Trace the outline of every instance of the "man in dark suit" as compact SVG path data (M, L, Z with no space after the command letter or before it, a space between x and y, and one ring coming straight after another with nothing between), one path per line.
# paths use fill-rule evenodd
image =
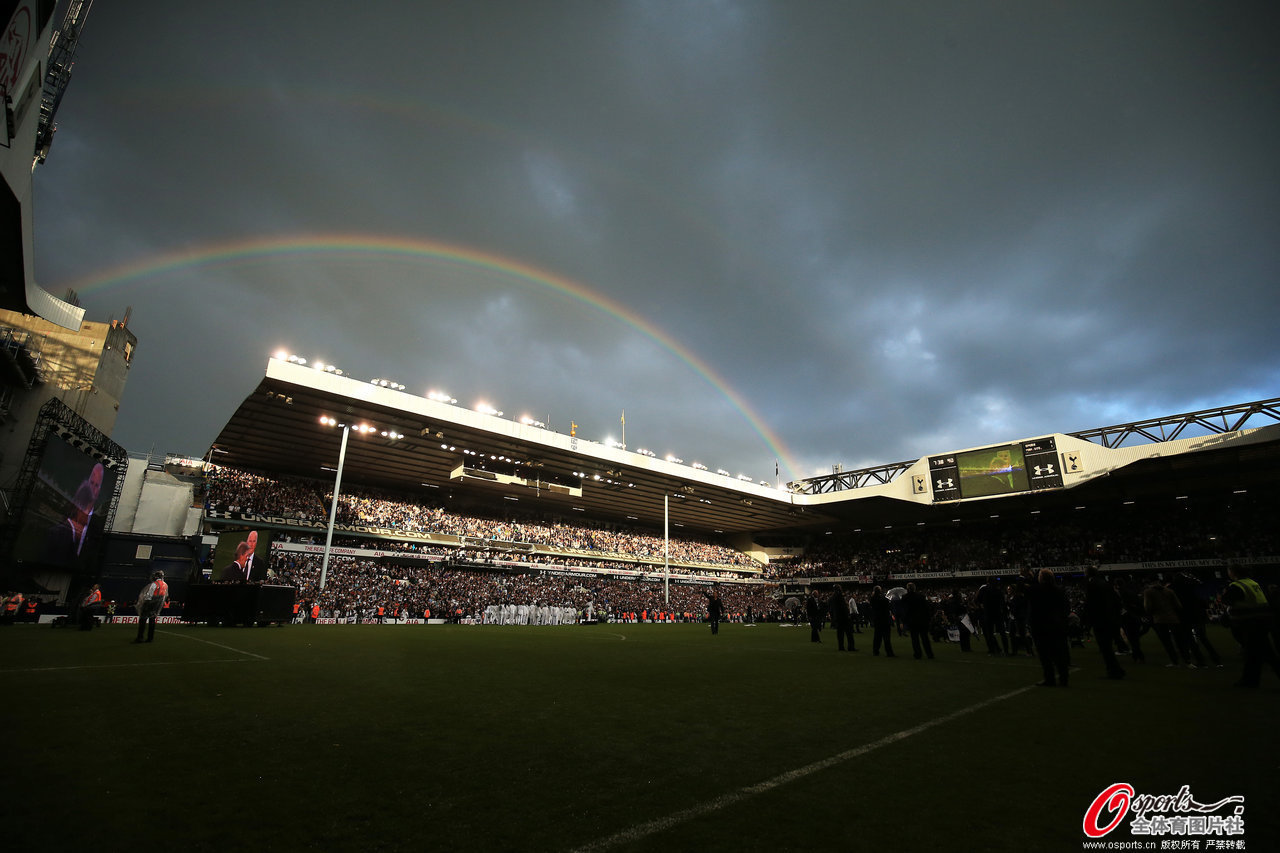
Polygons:
M220 579L224 582L244 583L246 579L245 566L249 549L249 544L243 541L237 544L235 558L233 562L223 570Z
M1086 567L1085 614L1092 628L1096 643L1104 663L1107 678L1118 679L1125 677L1125 670L1119 665L1115 652L1115 643L1120 634L1122 603L1121 598L1113 586L1100 576L1095 565Z
M976 597L976 602L981 612L981 627L988 649L988 655L1008 655L1010 651L1006 621L1007 607L1003 587L997 579L993 577L980 588Z
M882 643L885 649L886 657L895 657L892 647L891 638L893 619L891 602L884 594L881 586L875 586L870 601L873 626L873 655L879 656Z
M839 583L834 587L828 603L828 608L832 625L836 632L839 651L845 651L845 639L848 638L848 651L856 651L852 628L853 624L850 610Z
M723 603L720 598L717 590L713 589L705 594L708 600L708 618L711 624L711 632L713 635L718 634L718 625L723 616Z
M823 620L823 616L821 608L817 601L816 594L811 590L805 602L806 615L811 628L811 642L820 643L821 639L820 635L822 628Z
M1034 644L1040 659L1044 678L1037 686L1052 687L1059 684L1063 687L1068 686L1068 673L1070 665L1070 650L1068 636L1069 603L1065 593L1057 584L1052 571L1046 568L1039 571L1037 583L1028 590L1029 606L1029 626Z
M259 582L267 580L267 560L259 558L256 554L258 539L258 531L249 531L245 542L248 546L248 552L244 567L245 582L255 581Z
M931 661L934 657L929 631L933 608L925 595L917 590L914 583L908 583L906 593L903 597L903 611L911 637L914 659L920 659L923 652Z

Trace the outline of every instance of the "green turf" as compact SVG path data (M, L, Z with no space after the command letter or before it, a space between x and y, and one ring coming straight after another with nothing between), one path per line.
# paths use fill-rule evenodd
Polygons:
M1213 638L1228 653L1227 668L1192 671L1130 664L1126 682L1105 681L1095 649L1073 650L1077 670L1069 690L1028 689L1040 676L1035 662L939 646L937 661L913 661L905 638L894 660L870 656L870 634L861 634L856 655L808 643L808 629L727 625L713 638L707 626L306 626L246 629L162 626L153 645L132 645L130 626L108 626L89 633L31 625L0 629L7 764L0 796L8 850L177 845L190 850L532 850L773 849L1081 850L1083 813L1094 797L1112 782L1129 781L1141 793L1175 793L1184 784L1203 802L1244 794L1248 850L1280 849L1273 804L1280 761L1270 738L1280 706L1280 685L1269 672L1258 692L1232 689L1240 667L1235 643L1222 631ZM985 702L990 703L858 755L814 765Z

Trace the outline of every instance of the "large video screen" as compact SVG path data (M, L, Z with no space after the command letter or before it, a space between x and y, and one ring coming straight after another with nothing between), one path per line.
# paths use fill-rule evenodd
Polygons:
M956 458L961 498L979 497L1025 491L1030 487L1021 445L1006 445L998 447L960 453Z
M117 471L72 446L52 432L48 437L15 546L14 555L16 560L75 570L88 568L96 556L116 489Z
M271 532L247 528L227 529L219 534L214 550L214 566L211 580L222 582L264 582L275 575L270 573L269 562L272 536Z
M929 458L934 500L941 501L975 498L1062 487L1063 483L1056 456L1056 444L1052 437Z

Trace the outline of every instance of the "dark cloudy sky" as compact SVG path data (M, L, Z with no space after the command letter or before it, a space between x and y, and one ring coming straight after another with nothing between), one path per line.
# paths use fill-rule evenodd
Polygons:
M119 318L129 306L139 347L114 437L130 451L202 453L280 347L364 377L387 376L417 393L441 387L466 405L485 398L512 418L525 413L590 438L618 437L624 409L628 444L771 480L780 454L783 479L917 458L931 453L1280 395L1280 33L1275 2L695 2L189 2L103 2L91 10L49 161L34 174L38 281L55 295L76 287L91 319ZM236 254L255 240L277 249Z

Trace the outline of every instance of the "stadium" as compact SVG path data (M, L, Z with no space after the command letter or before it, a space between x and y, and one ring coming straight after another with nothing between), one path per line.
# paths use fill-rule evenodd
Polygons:
M33 9L32 52L6 83L9 145L0 156L8 196L0 201L0 417L8 430L0 456L4 512L0 541L6 763L0 809L12 849L148 846L194 850L779 850L884 847L906 850L1276 849L1280 824L1270 806L1279 767L1272 747L1279 673L1259 660L1231 581L1251 577L1270 597L1262 642L1275 649L1279 570L1280 397L1087 428L990 437L974 447L937 447L917 458L785 482L760 480L482 410L287 352L273 353L234 409L202 412L221 427L210 446L190 455L130 453L111 437L137 340L125 319L92 324L74 298L58 299L35 284L32 259L31 152L43 163L85 4L72 3L58 41L52 3L13 3L12 18Z
M1073 644L1070 690L1036 691L1040 670L1012 616L1006 646L986 654L978 627L969 653L941 625L932 659L912 660L909 639L895 626L896 658L871 654L871 624L852 635L858 654L838 655L830 627L815 645L794 602L842 583L865 613L873 586L918 585L939 606L956 590L970 603L989 582L1048 567L1072 594L1076 612L1087 565L1124 585L1191 574L1204 601L1215 602L1232 564L1274 583L1277 559L1273 528L1278 428L1277 400L937 454L910 462L772 487L605 446L325 370L281 353L228 420L206 459L170 458L119 488L138 519L199 516L187 571L162 537L116 533L97 578L108 597L128 601L154 565L168 566L173 599L188 610L162 619L152 657L138 662L129 612L83 637L71 630L7 635L11 678L26 685L8 706L15 730L52 724L87 733L99 758L85 768L76 736L44 745L35 787L5 798L53 808L63 798L85 805L61 830L87 842L146 803L146 786L95 804L110 775L140 760L172 792L204 792L169 828L196 850L238 844L264 848L407 849L434 842L461 849L643 849L655 844L721 849L810 846L834 836L848 843L892 839L912 850L944 836L958 849L1056 849L1080 844L1082 816L1105 787L1124 780L1140 793L1259 800L1276 768L1264 754L1224 759L1233 732L1270 730L1275 687L1235 693L1240 649L1216 620L1203 629L1224 666L1167 667L1154 632L1146 633L1146 664L1124 660L1129 679L1108 681L1087 623ZM231 547L255 530L272 576L249 584L219 581ZM1240 828L1200 829L1203 842L1275 837L1265 809L1247 809ZM1025 479L966 483L999 455ZM710 634L706 590L721 590L727 622ZM540 603L565 607L566 617L537 615ZM152 560L119 558L144 542ZM159 728L166 744L136 751ZM1036 483L1036 466L1062 472Z

